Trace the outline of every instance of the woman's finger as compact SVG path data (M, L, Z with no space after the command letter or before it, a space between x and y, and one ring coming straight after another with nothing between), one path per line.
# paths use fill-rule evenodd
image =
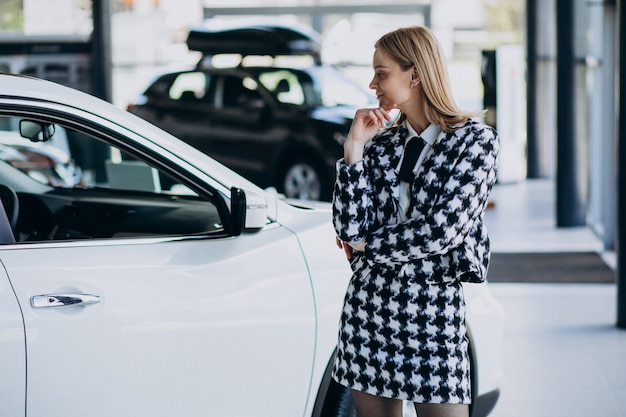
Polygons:
M377 119L377 124L382 127L384 127L387 123L392 121L392 117L386 109L382 107L381 107L374 110L374 114L376 115Z
M351 246L347 244L342 241L337 237L336 238L336 243L339 248L343 250L346 257L349 261L352 257L352 254L353 250Z
M352 254L353 250L351 246L346 244L344 244L343 247L343 249L347 259L350 260L352 259Z

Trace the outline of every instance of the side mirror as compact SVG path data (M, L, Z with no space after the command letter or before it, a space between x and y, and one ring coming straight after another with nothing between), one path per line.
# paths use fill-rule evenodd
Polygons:
M268 205L263 196L250 191L245 191L234 186L231 190L231 221L233 235L237 236L244 232L255 232L261 229L267 224L268 214Z
M27 120L20 120L19 126L20 134L23 137L33 142L46 142L54 135L55 129L54 125L49 123L38 122Z

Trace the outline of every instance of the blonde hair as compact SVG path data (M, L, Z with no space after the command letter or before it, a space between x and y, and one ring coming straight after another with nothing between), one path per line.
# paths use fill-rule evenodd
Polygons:
M463 124L470 118L484 115L485 111L473 112L465 112L459 109L454 100L451 90L445 58L440 45L436 38L428 29L418 26L401 28L383 35L375 44L375 48L380 48L399 64L401 68L405 71L415 67L424 93L425 101L425 114L428 121L441 126L443 130L448 132ZM405 119L406 115L401 115L400 121Z

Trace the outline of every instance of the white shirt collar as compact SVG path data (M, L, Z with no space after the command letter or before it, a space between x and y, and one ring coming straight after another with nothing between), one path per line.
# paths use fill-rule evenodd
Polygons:
M419 136L426 142L431 146L433 146L437 139L441 131L441 126L434 124L430 124L420 135L415 131L408 121L405 121L405 125L408 131L407 141L411 138L415 136Z

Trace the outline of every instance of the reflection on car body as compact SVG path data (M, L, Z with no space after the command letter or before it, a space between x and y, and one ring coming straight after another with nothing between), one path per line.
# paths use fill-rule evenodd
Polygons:
M135 116L89 95L41 80L0 74L0 122L19 130L20 121L34 122L44 131L54 126L54 135L74 135L86 149L96 149L95 162L82 158L89 168L99 167L93 181L69 188L39 182L11 165L0 160L0 193L7 216L0 214L0 348L0 398L4 415L65 417L70 409L95 417L184 415L351 416L350 393L330 380L330 366L337 342L337 324L350 269L342 253L335 247L329 203L301 201L295 206L263 190L196 149ZM473 285L466 290L472 356L473 417L487 414L497 399L500 375L501 311L486 285Z

